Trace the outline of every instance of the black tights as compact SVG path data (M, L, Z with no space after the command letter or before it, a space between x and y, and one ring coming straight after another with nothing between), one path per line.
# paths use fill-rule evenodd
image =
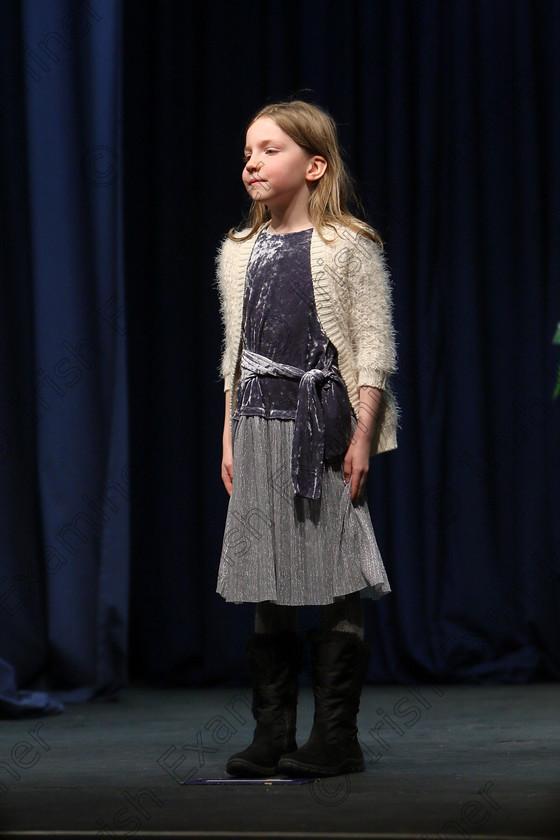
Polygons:
M364 635L363 611L360 593L355 592L344 596L344 597L329 604L321 605L321 612L324 630L336 630L356 633L363 641ZM279 605L270 601L264 601L256 603L255 622L255 633L272 633L284 630L298 631L298 621L297 606Z

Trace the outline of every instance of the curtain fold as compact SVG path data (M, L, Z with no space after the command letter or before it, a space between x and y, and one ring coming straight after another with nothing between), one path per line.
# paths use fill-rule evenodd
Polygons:
M65 702L114 696L127 684L128 585L130 480L129 472L126 336L122 215L121 82L122 21L120 5L96 0L92 3L21 3L21 16L10 18L14 42L4 64L4 76L10 79L11 136L4 135L5 172L18 218L7 221L15 235L2 246L12 270L5 291L8 305L2 308L4 434L8 439L2 463L2 549L0 711L10 714L61 712Z

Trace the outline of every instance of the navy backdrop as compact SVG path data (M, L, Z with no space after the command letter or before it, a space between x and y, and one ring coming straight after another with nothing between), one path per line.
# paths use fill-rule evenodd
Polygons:
M218 367L222 334L214 280L214 257L219 240L247 211L248 199L240 181L246 119L265 102L297 95L325 106L333 115L370 219L384 238L393 277L400 369L393 383L403 412L398 450L372 459L368 488L372 520L394 592L366 609L366 639L374 644L368 677L375 682L522 682L560 677L560 518L558 514L560 403L551 399L560 352L551 340L560 316L559 274L560 6L555 0L378 0L362 3L304 2L235 5L209 0L196 18L180 0L168 3L53 0L46 5L26 0L0 6L2 109L0 119L2 305L0 311L0 711L7 715L56 712L67 701L114 697L134 676L162 686L236 683L245 679L245 644L253 623L254 605L230 605L214 592L228 498L220 476L224 399ZM299 609L301 632L321 621L318 606Z

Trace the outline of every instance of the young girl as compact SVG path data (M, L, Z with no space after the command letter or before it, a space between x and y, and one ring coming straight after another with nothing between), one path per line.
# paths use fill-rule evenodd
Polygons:
M267 777L279 772L291 776L328 776L364 770L364 757L357 738L356 720L371 647L364 639L361 597L376 599L391 591L375 537L367 502L366 481L371 455L396 448L398 408L387 379L397 369L390 282L377 232L348 212L351 183L340 155L335 121L320 107L296 100L264 106L249 122L241 178L252 200L247 227L238 232L231 228L217 255L217 286L225 335L220 370L225 390L222 478L230 496L216 591L231 603L256 602L255 631L246 644L253 691L253 714L257 723L251 746L230 758L226 768L229 775ZM298 634L297 605L320 604L323 628L309 630L315 711L312 731L306 744L299 750L295 741L298 674L302 669L303 641Z

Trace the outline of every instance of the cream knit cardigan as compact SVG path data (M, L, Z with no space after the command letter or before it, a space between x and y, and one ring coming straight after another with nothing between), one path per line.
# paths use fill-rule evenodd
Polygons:
M396 433L400 411L389 383L389 376L396 371L396 346L392 315L391 281L382 250L376 243L349 228L336 224L336 234L329 226L324 231L326 238L336 240L331 244L325 244L314 228L312 233L310 252L313 291L318 318L327 336L338 350L338 364L354 411L359 420L360 396L359 387L366 384L381 389L381 400L369 456L397 448ZM219 372L224 381L224 392L230 390L230 421L236 406L236 392L241 372L242 324L246 271L256 238L261 229L271 223L266 221L251 238L243 242L235 242L226 236L220 244L216 258L217 275L215 285L218 291L224 334ZM246 235L249 229L245 228L239 235Z

